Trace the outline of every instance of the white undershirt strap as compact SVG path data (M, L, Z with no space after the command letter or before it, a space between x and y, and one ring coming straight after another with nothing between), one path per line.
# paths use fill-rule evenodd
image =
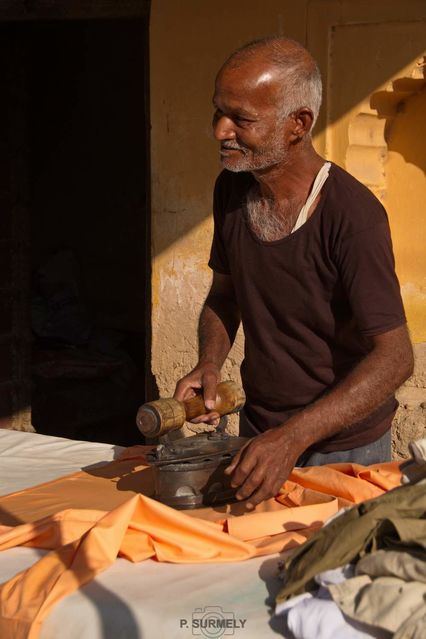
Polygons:
M295 232L298 229L306 222L308 213L310 208L312 204L315 200L321 189L328 177L331 164L330 162L326 162L321 168L318 173L313 184L311 191L306 201L299 214L291 233Z

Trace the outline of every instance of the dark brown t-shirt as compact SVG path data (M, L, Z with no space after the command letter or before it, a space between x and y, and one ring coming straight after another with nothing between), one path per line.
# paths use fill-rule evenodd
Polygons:
M306 223L291 235L274 242L261 241L252 231L247 220L245 200L254 179L251 174L223 171L217 180L214 197L215 230L209 265L216 272L231 275L241 313L245 336L245 355L241 370L247 401L246 408L249 419L262 431L278 425L334 387L372 349L369 337L386 332L406 322L395 270L389 227L385 210L369 190L337 165L332 165L317 208ZM314 449L323 452L348 449L370 443L382 435L390 425L390 418L397 405L393 397L366 419L315 445Z

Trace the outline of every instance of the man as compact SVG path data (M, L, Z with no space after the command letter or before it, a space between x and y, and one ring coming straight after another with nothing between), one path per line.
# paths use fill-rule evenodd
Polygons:
M321 78L315 61L299 43L283 38L269 38L250 43L230 56L218 74L215 84L213 130L219 144L223 171L216 184L214 199L215 230L209 266L213 269L213 282L199 321L199 362L193 371L177 383L175 397L185 399L202 387L208 413L198 420L214 423L219 415L214 412L215 388L241 319L245 335L245 357L241 370L247 401L240 431L253 437L227 468L239 499L247 499L247 509L276 494L295 464L308 465L346 461L373 463L390 459L390 426L397 405L393 393L412 373L413 357L395 271L387 217L380 203L367 189L339 167L325 162L314 150L310 136L321 102Z

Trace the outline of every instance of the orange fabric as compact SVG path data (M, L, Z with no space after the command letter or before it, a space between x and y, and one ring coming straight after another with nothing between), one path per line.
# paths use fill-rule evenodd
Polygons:
M126 501L135 494L141 493L149 496L153 495L153 487L152 470L138 460L127 460L110 462L100 467L90 468L23 490L4 496L0 498L0 524L11 525L32 522L60 511L76 508L108 511Z
M78 473L0 499L0 521L25 522L15 526L0 525L0 551L20 545L51 549L50 553L0 587L0 636L5 639L37 638L42 621L55 603L106 569L118 555L137 562L152 557L159 561L197 563L228 561L237 561L290 548L303 542L344 504L352 504L378 495L400 483L399 465L395 463L366 467L353 464L340 464L294 470L275 500L264 502L252 513L246 513L241 503L215 509L201 509L195 512L179 512L141 494L133 494L135 486L149 488L150 471L135 462L135 456L119 462L113 462L100 469ZM75 507L63 510L60 506L71 502ZM36 520L35 514L37 507L44 516ZM108 508L98 506L109 502Z
M4 531L0 538L0 548L4 549L17 544L14 535L20 543L33 546L54 547L59 543L59 547L41 559L36 564L14 577L0 588L1 615L0 620L0 636L4 639L37 638L42 621L52 606L66 595L72 592L109 566L119 554L133 561L141 561L153 556L162 561L187 562L235 561L249 558L255 554L254 549L247 544L224 534L220 525L190 518L179 512L141 495L136 495L108 513L73 511L65 515L33 524L28 524ZM68 543L61 545L60 539L63 533Z
M301 486L337 497L341 506L350 505L376 497L388 490L400 484L401 474L399 467L399 462L390 462L366 467L358 464L350 463L331 464L326 466L295 468L288 478Z

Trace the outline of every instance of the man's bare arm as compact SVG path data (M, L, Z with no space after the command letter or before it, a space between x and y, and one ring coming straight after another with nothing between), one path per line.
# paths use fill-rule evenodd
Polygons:
M216 386L220 378L220 371L232 345L240 322L240 317L232 281L229 275L214 273L211 287L201 312L199 323L199 360L193 371L179 381L175 391L175 398L180 400L187 399L193 395L196 389L202 388L206 407L213 410L216 396ZM218 416L214 412L200 417L196 421L207 421L214 422Z
M284 424L268 431L251 440L245 448L237 454L226 472L233 473L232 484L238 488L237 497L241 499L249 498L249 508L276 494L282 484L287 478L298 458L305 450L315 443L327 438L364 418L383 404L413 372L413 352L406 325L371 338L374 344L372 350L348 375L345 379L326 395L290 419Z

